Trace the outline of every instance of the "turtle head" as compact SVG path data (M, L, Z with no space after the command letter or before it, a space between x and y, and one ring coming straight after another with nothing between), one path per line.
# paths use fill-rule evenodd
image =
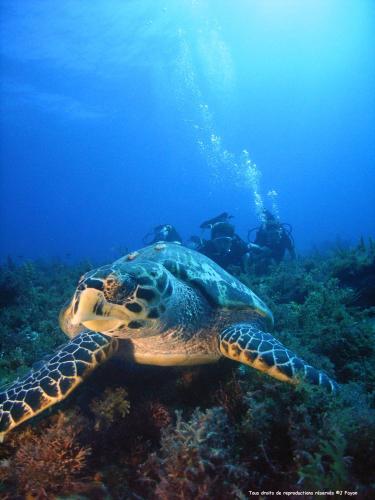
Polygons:
M106 266L87 273L81 277L72 299L61 311L59 319L61 328L69 337L73 337L85 328L111 336L126 338L148 336L158 332L161 318L165 310L160 292L161 287L166 288L167 282L166 271L162 266L154 263L150 266L130 265L131 263Z

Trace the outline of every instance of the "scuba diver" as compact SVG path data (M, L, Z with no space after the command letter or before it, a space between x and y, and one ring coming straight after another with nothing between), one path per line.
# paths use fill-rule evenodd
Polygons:
M198 239L199 243L195 249L213 260L227 271L230 266L234 266L244 268L243 259L248 251L248 246L235 232L234 226L228 222L231 216L224 212L218 216L202 223L200 227L203 229L211 228L211 236L210 240ZM191 237L196 239L198 237Z
M211 219L209 219L203 222L200 226L201 229L208 229L206 228L212 229L212 228L216 223L223 222L228 222L230 218L231 219L234 217L226 212L224 212Z
M173 225L166 224L162 224L155 227L153 230L146 234L142 240L145 245L148 245L156 243L160 241L175 242L182 243L182 239Z
M193 235L190 237L187 243L187 247L197 251L201 251L200 249L206 245L207 245L208 241L203 238L203 233L205 229L211 229L216 223L223 222L228 222L229 219L234 218L226 212L224 212L211 219L209 219L200 224L201 232L201 236Z
M296 255L295 254L294 241L291 233L292 229L290 225L286 223L280 223L274 215L266 209L263 213L264 221L261 226L253 229L249 231L248 236L249 237L252 231L257 230L254 242L249 245L250 250L252 255L257 255L261 258L269 263L273 262L280 263L284 257L286 250L292 259L295 259Z

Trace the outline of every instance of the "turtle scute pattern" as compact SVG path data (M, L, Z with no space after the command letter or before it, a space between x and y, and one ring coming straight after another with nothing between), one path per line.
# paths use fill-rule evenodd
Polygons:
M160 262L172 275L200 291L213 308L246 309L252 309L271 326L273 325L273 315L267 306L247 287L207 257L195 251L174 243L164 243L146 247L131 255L131 259L127 256L116 261L115 265L126 262L147 261Z
M220 349L223 354L268 374L280 380L287 382L297 383L303 380L315 385L319 385L327 389L332 392L337 392L338 388L338 384L327 376L323 371L317 370L300 358L293 352L287 348L270 334L259 330L256 324L238 323L224 329L220 335Z
M107 358L117 349L118 341L114 339L110 339L98 333L88 331L84 331L64 346L42 364L39 369L33 370L23 378L17 380L0 390L0 442L5 433L20 423L66 397L96 366Z

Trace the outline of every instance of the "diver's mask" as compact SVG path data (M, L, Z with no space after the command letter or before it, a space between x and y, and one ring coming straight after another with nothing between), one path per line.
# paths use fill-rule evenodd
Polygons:
M223 254L229 253L231 250L233 241L231 237L227 236L222 236L224 237L218 237L212 240L215 248L218 253Z

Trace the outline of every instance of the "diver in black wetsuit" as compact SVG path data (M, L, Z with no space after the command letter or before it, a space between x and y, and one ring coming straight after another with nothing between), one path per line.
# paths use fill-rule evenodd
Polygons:
M160 241L173 242L177 242L182 243L182 239L173 225L166 224L162 224L155 227L151 232L147 233L143 239L143 243L148 245L151 244L156 243Z
M286 250L292 259L296 258L293 238L291 234L291 229L289 225L284 223L280 223L274 215L267 210L264 210L264 221L260 227L258 228L254 242L250 244L250 250L253 255L258 255L269 263L273 262L280 263L284 257Z
M225 213L217 217L203 223L200 228L211 228L211 240L201 240L195 249L213 260L222 267L227 270L231 266L243 268L243 261L244 257L248 251L248 246L235 232L234 226L227 221L232 217Z
M202 234L205 229L211 229L216 223L223 222L227 222L234 217L230 215L226 212L224 212L211 219L206 220L199 226L202 230L201 236L193 235L190 237L187 243L187 246L192 249L198 251L207 245L208 241L203 238Z

